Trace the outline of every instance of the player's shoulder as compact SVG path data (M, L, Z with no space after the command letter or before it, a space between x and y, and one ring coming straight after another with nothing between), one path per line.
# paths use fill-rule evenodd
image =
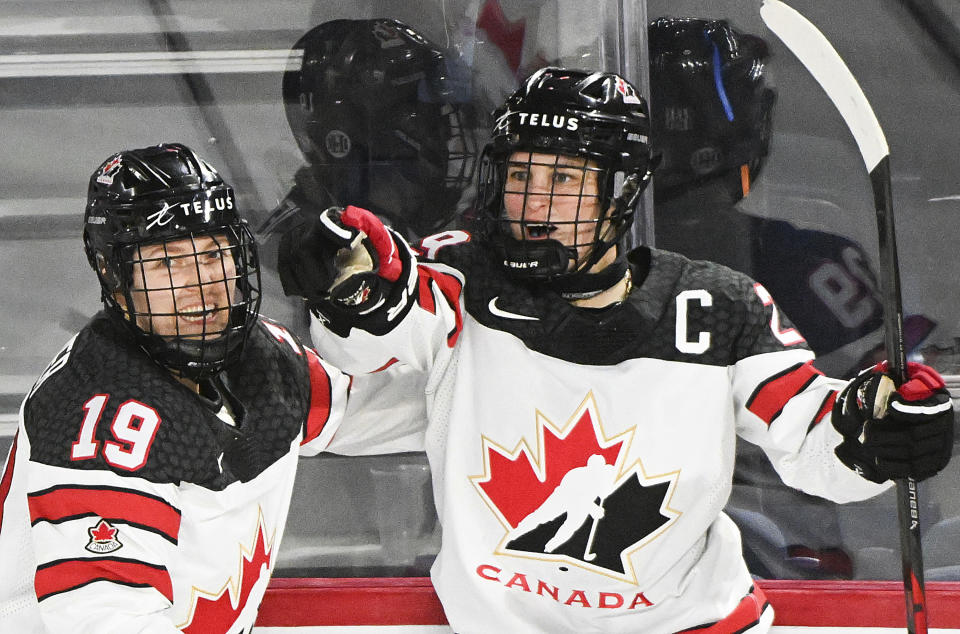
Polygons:
M651 286L658 286L671 289L675 293L705 291L716 297L736 302L751 301L755 294L756 281L746 274L719 263L707 260L694 260L676 252L654 249L649 249L649 267L648 280ZM632 258L639 257L636 251L630 254Z
M243 362L230 369L228 373L232 380L249 384L250 391L259 392L258 385L283 386L291 390L302 391L309 380L309 361L308 352L312 352L291 329L272 319L260 315L251 331L244 348Z
M100 312L87 324L54 359L29 392L23 406L23 424L31 444L31 460L59 467L109 470L121 474L134 474L160 483L182 480L203 481L203 476L196 468L198 461L190 459L205 446L198 407L191 404L190 393L167 371L151 360L119 323Z
M459 229L451 229L420 238L412 247L419 260L423 262L433 262L445 264L461 270L472 268L475 262L481 258L484 250L480 248L476 235L470 231Z
M287 356L301 357L305 352L306 346L298 336L289 328L279 322L260 314L257 319L248 339L247 346L252 346L254 350L262 353L269 351Z
M122 330L121 326L101 312L95 316L65 344L40 375L27 395L28 402L61 400L72 393L94 388L98 391L110 391L125 385L141 384L144 379L140 372L134 371L133 367L138 365L136 358L143 353Z
M94 318L72 341L45 371L23 404L23 422L32 450L31 460L53 466L84 470L101 470L166 483L190 482L217 489L228 484L216 458L223 450L218 431L221 425L216 413L220 405L185 388L170 372L153 361L121 325L101 314ZM244 427L256 438L266 465L288 451L305 415L310 386L305 350L293 334L273 322L259 321L251 331L240 362L227 369L223 378L240 409L234 408L235 414L244 416Z

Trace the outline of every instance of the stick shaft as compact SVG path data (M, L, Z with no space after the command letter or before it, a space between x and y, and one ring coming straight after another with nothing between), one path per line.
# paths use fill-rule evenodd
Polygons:
M885 351L891 373L898 387L908 380L906 354L903 333L903 309L892 202L889 156L882 159L870 173L875 202L880 264L881 301L883 305L885 333ZM912 478L896 480L897 506L901 555L908 630L911 634L926 634L927 630L923 563L919 514L919 495L916 481Z
M907 380L907 366L903 332L903 314L891 194L889 151L883 131L862 89L840 56L819 29L799 13L779 0L764 0L760 10L763 21L796 56L821 86L828 97L840 113L855 139L872 182L878 232L881 298L884 311L885 349L892 376L898 386ZM921 547L917 482L912 478L896 481L899 527L908 631L912 634L926 634L927 630L922 551Z
M598 522L598 518L594 516L585 549L584 556L584 560L593 560L596 556L596 554L592 552L593 542L594 540Z
M875 201L879 252L881 302L883 306L885 351L892 377L898 386L907 381L906 355L903 332L903 312L894 219L893 215L889 156L885 156L870 173L870 177Z

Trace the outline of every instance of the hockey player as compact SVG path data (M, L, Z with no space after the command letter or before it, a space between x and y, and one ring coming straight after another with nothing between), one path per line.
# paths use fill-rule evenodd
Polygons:
M70 632L74 633L163 632L228 633L249 632L276 560L293 486L298 452L317 453L328 445L344 414L349 378L324 362L280 326L258 317L260 278L256 245L238 211L235 195L211 166L184 145L171 144L120 152L103 163L90 178L83 233L85 252L99 279L104 307L63 349L36 382L22 405L19 427L0 484L0 631L7 633Z
M307 165L296 173L296 184L283 203L273 213L266 230L298 214L315 215L330 205L355 203L380 214L395 230L417 238L438 231L454 218L461 197L474 176L476 141L472 127L469 89L446 54L410 26L393 19L339 20L322 23L303 35L292 49L303 53L300 67L284 73L282 89L286 118Z
M888 477L931 476L948 461L953 420L949 398L938 375L926 367L911 367L912 380L895 393L877 388L888 383L880 369L870 369L849 384L820 375L811 365L812 354L760 284L725 267L646 247L623 253L617 245L630 223L651 168L646 104L631 85L615 74L546 68L532 75L499 111L481 169L480 206L487 228L475 235L456 230L423 239L413 254L370 213L355 207L328 210L310 230L289 235L279 267L287 291L305 296L315 312L314 342L337 363L362 374L400 363L424 375L425 441L444 538L431 574L451 626L456 632L593 632L764 631L773 615L742 560L738 530L722 510L730 492L736 434L762 446L787 483L838 501L859 500L885 490ZM572 513L583 519L573 532L563 526ZM611 484L596 456L616 470Z
M411 27L394 19L334 19L312 28L295 43L292 50L302 56L297 67L283 74L282 93L286 117L294 138L306 162L295 174L293 187L262 222L256 232L266 266L273 267L280 235L314 218L331 205L356 204L372 211L409 240L429 235L445 228L456 216L461 198L473 181L478 150L468 83L463 83L450 56ZM278 288L275 293L270 278L266 279L264 302L267 314L286 315L285 323L306 336L308 317L299 304L293 309Z

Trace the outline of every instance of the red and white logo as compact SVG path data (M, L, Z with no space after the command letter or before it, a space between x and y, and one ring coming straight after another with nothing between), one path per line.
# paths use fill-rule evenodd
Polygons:
M96 181L102 184L111 185L117 172L119 171L121 163L120 158L118 157L112 160L105 165L97 177Z
M633 87L627 83L621 78L617 78L616 83L616 91L621 94L624 102L634 104L639 104L640 101Z
M97 525L88 529L90 540L84 549L97 554L101 554L110 553L120 549L123 545L117 538L119 530L105 520L101 519Z
M636 584L636 576L629 562L629 555L662 534L681 514L669 506L680 471L647 476L639 459L626 463L635 431L631 429L609 439L605 434L594 398L590 392L566 423L559 427L537 411L537 446L533 449L524 441L511 451L483 437L484 473L470 478L477 490L505 528L504 535L494 554L561 562Z

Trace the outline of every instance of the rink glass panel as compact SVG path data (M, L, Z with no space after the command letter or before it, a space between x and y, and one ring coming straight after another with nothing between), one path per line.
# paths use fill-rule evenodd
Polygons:
M70 2L6 2L0 9L0 123L5 137L0 194L0 265L5 272L0 297L0 452L8 453L23 395L64 342L99 309L99 291L79 240L87 179L98 162L117 150L168 141L184 142L208 158L234 187L255 230L288 193L304 160L286 122L280 90L282 72L299 61L291 47L308 28L331 19L393 17L413 26L468 69L477 128L490 124L486 115L528 72L548 63L619 71L648 92L645 21L661 16L727 18L737 29L763 37L771 48L766 74L777 95L769 154L750 195L733 209L701 214L680 233L663 224L659 241L696 253L706 236L723 236L739 253L754 252L758 219L802 236L825 235L859 246L876 274L875 225L869 184L852 137L811 78L763 26L753 1L651 0L645 3L548 0L485 2L256 2L242 1ZM819 25L851 67L874 106L892 150L893 187L905 310L910 328L910 358L936 366L954 389L960 387L960 265L955 253L960 196L956 183L960 70L955 61L960 42L933 39L931 15L960 24L960 9L939 0L916 12L876 0L857 0L839 5L797 0L790 3ZM425 576L441 540L423 453L355 457L325 455L303 459L278 568L278 576ZM870 501L840 507L785 489L770 472L766 459L745 445L742 450L729 511L744 531L747 558L755 575L777 578L898 579L900 574L892 492ZM954 492L959 467L955 465L921 486L927 580L960 580L960 505ZM272 262L267 259L263 312L305 335L306 317L301 305L282 297ZM860 297L848 294L841 270L820 277L820 290L846 305L848 321L857 319ZM631 240L659 244L652 194L648 191ZM823 361L830 371L846 371L863 358L855 346ZM812 290L797 284L797 298L778 295L778 301L802 298Z

